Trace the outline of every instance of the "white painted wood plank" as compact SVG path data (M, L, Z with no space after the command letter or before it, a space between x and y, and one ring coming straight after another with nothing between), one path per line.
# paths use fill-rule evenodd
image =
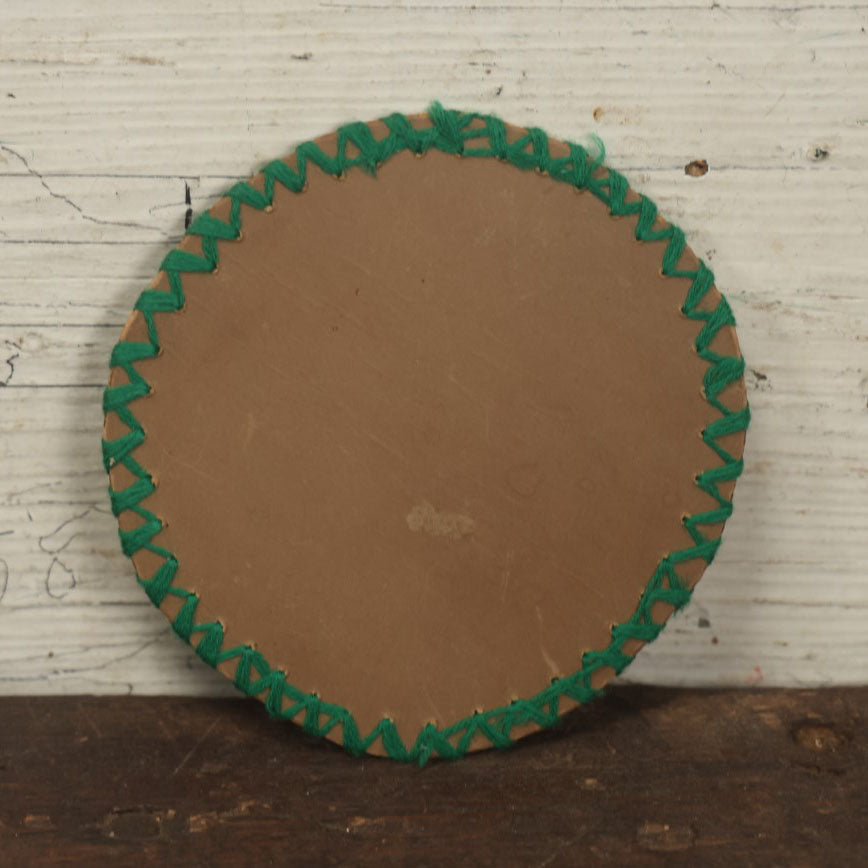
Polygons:
M698 9L695 4L586 9L489 4L443 10L414 4L332 7L267 3L247 15L234 3L208 4L206 15L194 4L156 3L135 11L128 2L54 5L7 3L9 25L4 28L4 74L15 100L7 99L4 139L28 159L38 149L36 169L42 173L70 171L71 160L83 171L147 173L160 172L237 174L285 149L292 140L312 136L341 122L395 110L418 110L437 95L457 105L495 108L515 120L561 130L570 117L578 134L594 125L593 112L599 109L599 127L619 153L650 155L657 165L675 165L701 147L715 164L762 167L802 164L818 145L830 145L836 161L858 166L850 144L862 135L866 117L862 86L866 68L865 8L858 5L777 9L771 5ZM45 19L51 18L51 38L45 39Z
M609 160L687 230L692 246L710 262L738 317L755 420L725 544L690 605L628 671L629 679L691 685L855 683L868 680L868 277L865 255L868 223L868 12L864 3L710 3L620 0L614 5L589 2L369 3L258 3L255 13L235 0L204 3L7 0L0 13L0 383L0 514L0 693L165 692L226 695L232 688L194 659L145 600L118 548L99 456L100 402L110 349L130 308L185 225L187 187L197 212L229 185L298 142L347 120L422 108L435 96L454 106L477 108L578 140L597 130L609 145ZM710 171L700 179L684 175L686 162L706 158Z

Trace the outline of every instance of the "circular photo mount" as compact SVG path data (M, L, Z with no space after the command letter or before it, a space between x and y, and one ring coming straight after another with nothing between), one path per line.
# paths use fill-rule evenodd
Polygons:
M685 602L718 547L738 477L749 414L733 317L708 268L686 247L683 234L589 149L485 116L434 107L427 114L351 124L298 148L233 189L194 222L138 301L112 354L103 447L121 542L146 593L199 655L272 713L351 750L418 762L510 743L596 696Z

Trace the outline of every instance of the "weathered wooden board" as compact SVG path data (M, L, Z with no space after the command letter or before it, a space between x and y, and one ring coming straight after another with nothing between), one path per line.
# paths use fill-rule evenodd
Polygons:
M385 760L352 758L334 745L310 741L296 726L269 721L259 704L250 701L174 698L21 697L0 699L0 861L11 866L99 865L334 865L731 866L863 866L868 822L868 687L814 691L687 691L633 686L569 716L555 732L535 735L506 755L490 751L453 763L433 763L422 770Z
M0 11L0 379L0 614L0 693L167 692L225 695L230 689L170 636L163 618L145 602L117 545L99 458L100 402L110 349L133 302L183 228L188 209L200 210L228 184L302 140L350 119L423 108L432 99L488 111L574 139L598 131L609 148L609 161L658 202L711 264L738 317L755 420L725 545L690 605L628 672L630 679L676 684L824 684L868 681L868 244L868 9L861 3L576 2L378 3L170 2L6 0ZM709 171L696 177L684 171L695 160L706 160Z

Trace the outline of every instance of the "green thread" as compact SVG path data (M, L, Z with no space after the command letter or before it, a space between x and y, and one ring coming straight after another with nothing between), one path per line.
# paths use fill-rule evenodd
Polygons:
M663 628L651 618L652 606L659 601L680 609L692 595L675 570L678 564L698 558L711 564L720 542L703 534L702 527L726 522L733 508L718 486L738 478L743 465L717 442L724 436L748 428L749 407L733 412L718 397L744 374L743 358L722 356L710 348L717 332L735 322L725 298L709 311L700 306L713 284L713 274L701 261L694 271L678 267L686 244L683 232L672 224L656 229L657 206L644 195L627 202L628 183L622 175L604 166L604 148L597 138L595 157L579 144L567 143L569 156L552 157L546 133L534 127L510 144L504 122L492 116L446 110L436 102L429 110L430 128L416 130L406 116L397 113L382 119L389 132L379 141L365 123L352 123L338 130L336 155L326 154L312 141L297 147L295 168L278 159L262 168L263 191L241 181L228 190L229 214L226 222L207 213L195 218L187 233L201 238L201 255L175 248L162 261L170 291L143 290L135 306L145 321L149 343L121 341L113 349L110 364L123 370L130 382L104 390L104 413L115 413L129 433L102 444L105 470L121 463L137 480L121 491L109 490L113 513L133 511L142 521L135 529L118 533L127 557L145 549L163 560L151 577L137 579L156 607L171 595L181 602L172 627L212 667L234 662L234 685L247 695L261 697L270 715L287 720L303 715L303 729L320 737L341 726L344 747L353 754L365 753L379 739L387 756L424 765L431 756L453 759L463 755L478 735L500 749L512 744L511 730L529 723L545 729L558 721L562 696L584 704L602 693L591 685L593 673L604 667L619 672L634 658L622 649L629 640L652 641ZM277 184L296 194L305 189L310 164L337 178L355 167L373 175L388 158L405 150L421 155L432 149L469 158L497 158L523 170L543 171L557 181L588 191L607 206L612 216L636 216L635 239L644 242L665 242L660 271L665 277L691 280L681 313L702 326L695 340L696 353L709 365L703 379L704 395L720 416L703 430L702 439L723 463L696 475L696 485L716 501L717 508L683 519L694 545L667 555L656 567L630 620L613 628L608 648L583 654L578 672L556 679L537 695L472 715L442 729L428 723L408 747L392 721L384 718L364 737L348 709L297 689L257 651L249 646L223 647L225 632L220 622L195 623L199 596L173 584L179 563L173 554L152 542L163 526L161 519L140 504L155 490L152 476L132 457L146 435L129 405L151 392L135 365L158 355L160 347L154 314L178 311L185 305L181 274L214 271L219 261L219 243L237 239L241 232L242 204L260 211L271 205ZM349 144L359 153L347 156Z

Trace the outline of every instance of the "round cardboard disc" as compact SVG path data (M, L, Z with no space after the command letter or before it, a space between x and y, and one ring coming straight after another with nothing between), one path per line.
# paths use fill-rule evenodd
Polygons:
M137 304L114 351L106 403L104 454L123 545L145 590L200 656L277 714L351 749L418 761L510 742L596 695L684 602L717 548L739 470L748 412L733 318L708 269L685 247L682 233L583 148L486 117L434 108L428 115L349 125L275 161L196 220Z

